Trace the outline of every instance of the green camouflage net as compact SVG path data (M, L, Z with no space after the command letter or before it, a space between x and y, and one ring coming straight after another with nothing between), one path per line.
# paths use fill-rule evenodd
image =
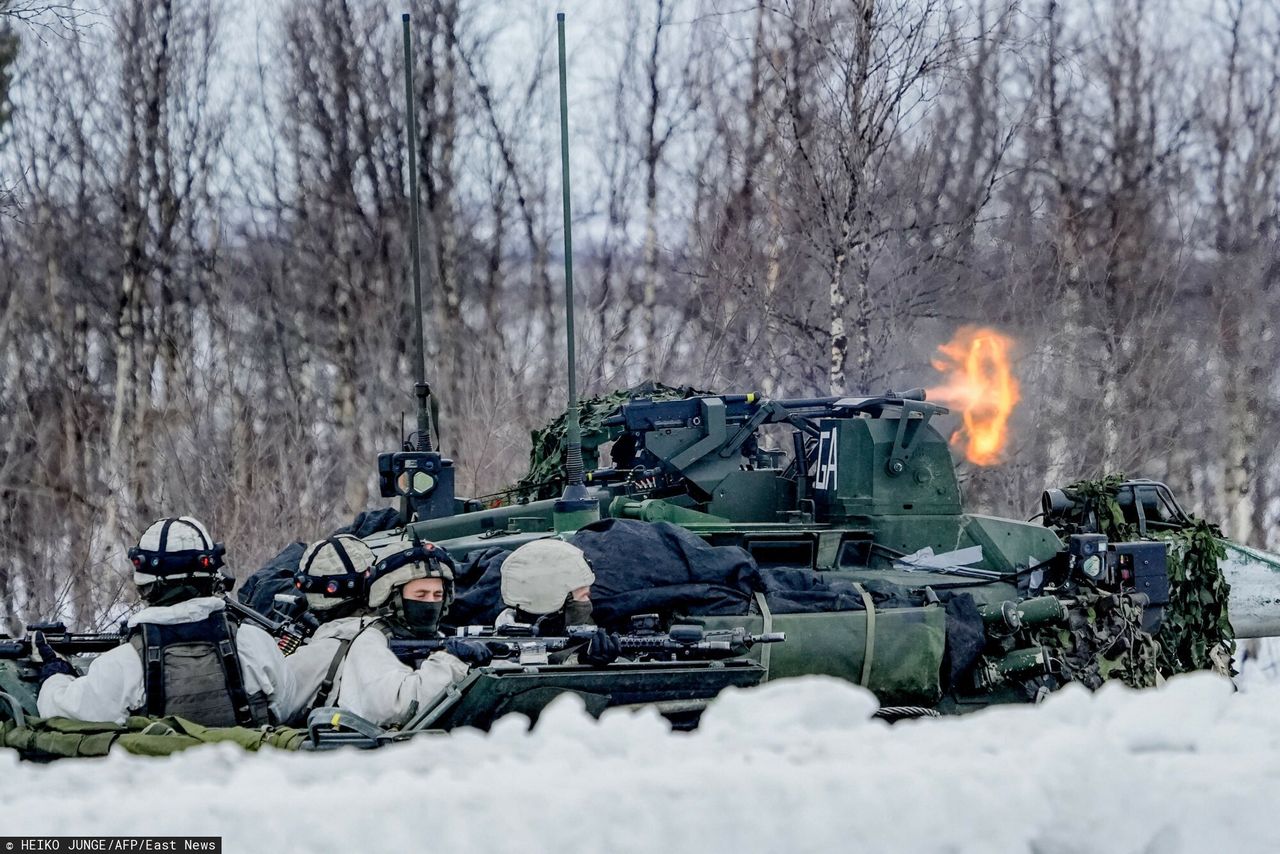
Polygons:
M1170 602L1165 608L1159 635L1156 668L1163 677L1196 670L1212 670L1229 675L1231 657L1234 650L1234 636L1228 613L1229 586L1218 564L1225 554L1218 527L1192 515L1188 523L1174 530L1149 530L1146 539L1168 542L1168 570L1170 581ZM1114 542L1141 539L1137 525L1127 520L1117 500L1118 488L1127 479L1122 475L1111 475L1097 481L1078 481L1064 490L1080 509L1074 521L1083 526L1088 523ZM1142 652L1143 665L1131 672L1145 673L1147 652Z
M680 399L711 393L687 387L672 387L653 382L647 382L635 387L581 400L579 404L579 420L582 437L582 450L586 471L599 467L599 447L614 438L602 422L623 404L636 397L644 397L657 401ZM532 444L528 472L507 494L507 499L497 504L556 498L563 492L563 455L566 431L566 419L563 413L545 427L531 431Z
M1125 594L1098 594L1078 597L1068 609L1066 625L1042 629L1034 635L1036 642L1054 652L1054 656L1063 666L1061 678L1095 690L1105 681L1116 679L1133 688L1152 687L1158 682L1158 662L1162 647L1152 636L1141 629L1143 607L1130 596Z

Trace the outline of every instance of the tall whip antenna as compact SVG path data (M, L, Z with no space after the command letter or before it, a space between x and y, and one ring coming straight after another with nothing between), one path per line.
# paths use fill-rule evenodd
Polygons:
M409 203L411 218L410 241L416 341L416 373L415 394L417 398L417 451L431 451L431 423L428 402L431 391L426 379L426 356L421 285L420 236L418 178L416 157L418 140L413 78L413 57L411 45L410 15L405 12L402 16L405 74L406 121L408 141Z
M568 407L566 415L565 487L561 498L556 504L557 515L570 514L557 519L557 529L565 530L599 517L599 504L590 495L585 486L576 380L574 317L573 259L571 224L571 200L568 131L567 71L565 40L565 14L559 11L557 18L559 69L559 89L564 236L565 290L568 384Z

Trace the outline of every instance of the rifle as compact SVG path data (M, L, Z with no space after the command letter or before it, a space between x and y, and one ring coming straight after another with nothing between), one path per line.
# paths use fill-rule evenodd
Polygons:
M757 644L785 642L785 632L753 634L742 628L708 631L694 625L676 625L668 632L648 631L618 635L623 655L633 660L705 660L738 657ZM514 625L499 628L471 626L459 629L458 636L481 641L487 646L495 659L533 659L589 642L599 628L595 626L570 626L563 636L540 637L524 626ZM447 638L419 640L389 639L389 647L396 656L407 663L413 663L445 647ZM547 663L530 660L523 663Z
M300 608L299 597L288 594L277 594L274 598L273 618L224 595L223 599L229 611L261 628L276 639L278 647L286 657L295 652L320 625L316 616Z
M127 635L119 632L111 633L70 633L60 620L29 624L27 628L28 635L22 638L12 638L6 635L0 635L0 659L18 660L31 658L33 645L31 635L40 631L52 648L60 654L68 656L103 653L115 648L129 639Z

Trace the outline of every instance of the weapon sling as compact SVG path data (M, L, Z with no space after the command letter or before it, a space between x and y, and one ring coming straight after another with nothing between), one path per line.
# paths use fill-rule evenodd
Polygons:
M325 707L330 705L330 695L333 689L337 673L345 658L353 639L344 639L339 642L339 646L329 666L325 676L318 690L313 707Z

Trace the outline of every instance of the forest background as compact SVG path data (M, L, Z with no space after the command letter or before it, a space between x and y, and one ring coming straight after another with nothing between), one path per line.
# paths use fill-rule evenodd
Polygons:
M666 0L579 3L568 7L580 386L588 395L646 380L785 396L901 390L937 381L929 357L963 325L986 324L1014 337L1021 393L1009 447L997 466L960 465L969 508L1027 518L1042 488L1110 470L1166 480L1187 505L1247 543L1277 547L1276 306L1280 227L1280 8L1268 0ZM153 516L184 513L206 520L242 578L290 540L317 538L378 499L374 455L399 446L402 413L413 409L400 7L380 0L285 0L263 7L224 0L116 0L100 6L0 0L0 624L58 614L78 626L98 624L133 594L124 550ZM539 1L421 0L413 4L430 378L441 409L441 444L458 466L460 494L492 493L524 473L531 429L561 412L566 394L553 6Z

